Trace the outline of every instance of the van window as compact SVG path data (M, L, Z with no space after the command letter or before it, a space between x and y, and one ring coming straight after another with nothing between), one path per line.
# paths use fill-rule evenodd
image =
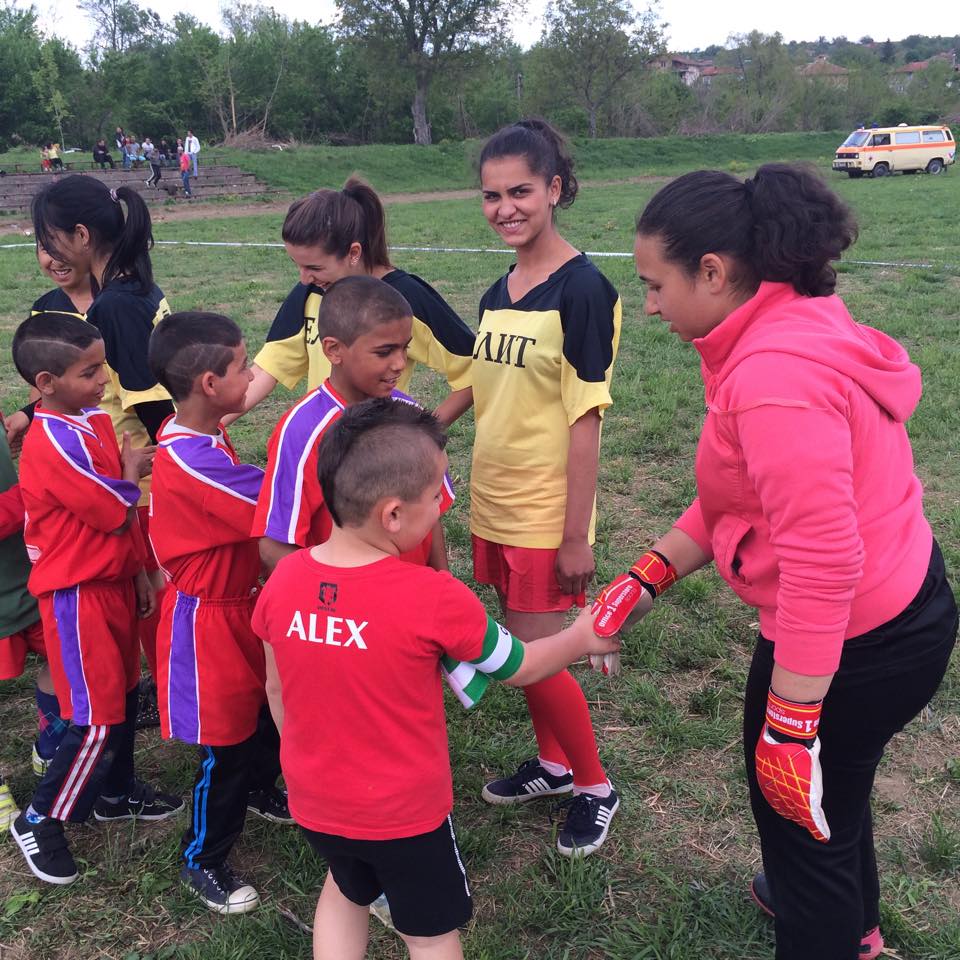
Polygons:
M841 146L847 147L852 146L859 147L865 144L869 135L866 131L859 130L850 134Z
M890 145L890 134L874 134L871 141L871 146L885 146Z
M946 138L944 131L922 131L922 139L924 143L945 142Z
M896 141L898 145L911 144L920 144L920 131L912 131L910 132L896 132Z

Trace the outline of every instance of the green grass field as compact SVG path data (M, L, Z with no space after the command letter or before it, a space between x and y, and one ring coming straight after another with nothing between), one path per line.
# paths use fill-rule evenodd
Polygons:
M604 681L582 665L573 668L590 700L602 758L624 799L604 850L580 863L556 855L548 801L517 810L489 807L478 796L484 779L511 769L535 749L523 699L516 690L497 688L468 716L451 700L448 710L458 829L475 897L475 918L464 936L466 956L474 960L613 958L619 960L761 960L773 955L772 929L745 894L760 857L747 802L739 735L741 693L757 623L711 571L684 580L626 641L622 676ZM83 877L70 888L56 889L34 882L9 838L0 840L0 958L11 960L308 958L310 939L291 918L309 923L324 871L294 830L250 821L233 860L262 893L263 908L245 917L219 919L191 900L176 884L179 825L71 828ZM858 212L862 232L849 260L924 263L929 267L844 265L840 288L854 316L899 338L924 370L925 396L910 425L918 472L925 483L927 511L955 577L960 561L960 405L960 262L954 229L960 179L954 170L945 176L830 181ZM696 353L642 313L643 289L626 257L597 261L623 295L624 325L601 456L598 580L611 578L674 519L693 494L693 454L703 409ZM930 709L894 741L880 770L874 803L884 897L883 929L889 946L902 960L952 960L960 956L960 676L955 666ZM581 145L584 192L561 222L567 238L587 251L628 252L634 216L663 180L609 183L707 165L744 172L767 159L829 159L837 138L718 138L709 157L691 148L682 162L676 141L631 144ZM154 254L155 275L174 307L227 311L243 325L253 353L296 274L281 249L160 246ZM328 167L285 167L286 154L269 157L271 181L297 191L311 178L334 185L353 168L363 169L383 191L463 188L472 182L459 144L452 160L407 167L403 147L335 153ZM395 245L497 247L475 199L391 204L390 236ZM396 253L396 263L430 280L474 327L479 295L510 263L507 254ZM0 250L0 404L9 411L27 396L8 358L11 333L35 297L47 289L30 248ZM25 678L0 686L0 766L22 804L33 787L29 756L33 724L31 665ZM158 212L156 234L160 240L278 241L281 212L238 217L222 204L191 220ZM446 524L453 570L470 583L468 513L472 417L468 414L454 429L449 454L459 499ZM195 752L149 731L137 737L141 774L185 795L192 780ZM262 463L268 431L294 395L280 390L232 430L243 455ZM370 956L386 960L405 956L400 942L373 921ZM428 371L415 379L415 393L428 404L441 396L441 386ZM0 243L18 242L9 228Z

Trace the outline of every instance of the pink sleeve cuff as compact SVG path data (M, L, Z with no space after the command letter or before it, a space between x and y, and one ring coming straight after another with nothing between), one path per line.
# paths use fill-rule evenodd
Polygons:
M800 634L785 630L778 623L774 654L774 661L786 670L806 676L826 676L836 672L839 666L844 639L843 633L815 635L808 633Z
M705 525L700 506L699 499L695 499L678 519L673 526L683 532L692 539L709 558L713 559L713 546Z

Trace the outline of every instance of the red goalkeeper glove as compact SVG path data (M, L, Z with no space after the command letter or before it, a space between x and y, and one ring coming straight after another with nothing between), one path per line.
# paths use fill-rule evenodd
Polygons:
M770 806L780 815L806 828L816 840L827 842L830 838L830 830L821 805L823 788L819 758L820 742L817 735L823 700L810 704L795 703L777 696L771 688L768 695L766 721L755 751L756 771L760 789Z
M599 637L611 637L623 629L627 621L641 603L648 604L678 579L676 570L662 554L649 550L631 568L627 574L622 574L604 588L593 603L591 611L594 616L594 631ZM592 668L608 676L619 672L619 653L598 657L590 656Z

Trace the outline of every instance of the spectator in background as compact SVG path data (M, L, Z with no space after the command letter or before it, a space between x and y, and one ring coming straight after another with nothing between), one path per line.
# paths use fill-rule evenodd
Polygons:
M161 165L159 148L154 145L148 136L144 141L144 154L151 167L151 176L145 181L147 186L157 186L161 178Z
M51 168L51 163L49 155L49 145L46 144L41 147L40 155L41 159L41 168L42 172L50 172Z
M198 155L200 151L200 144L198 138L193 134L192 130L188 130L186 139L184 145L184 150L191 158L194 179L198 178Z
M131 142L129 137L124 137L123 143L121 147L121 155L124 170L130 170L133 164L133 160L135 159L135 153L131 153Z
M60 152L61 148L59 143L47 143L47 151L51 167L55 171L63 172L64 168L60 156Z
M96 144L93 150L93 162L100 165L100 169L105 169L108 164L111 169L115 169L115 164L110 153L106 147L105 140L101 138Z
M167 165L170 161L170 149L168 141L162 137L157 147L158 157L161 167Z
M185 196L189 198L192 194L189 181L190 177L191 161L188 153L185 151L180 154L179 167Z
M115 142L118 150L122 153L127 139L122 127L118 126L116 129L115 138Z

